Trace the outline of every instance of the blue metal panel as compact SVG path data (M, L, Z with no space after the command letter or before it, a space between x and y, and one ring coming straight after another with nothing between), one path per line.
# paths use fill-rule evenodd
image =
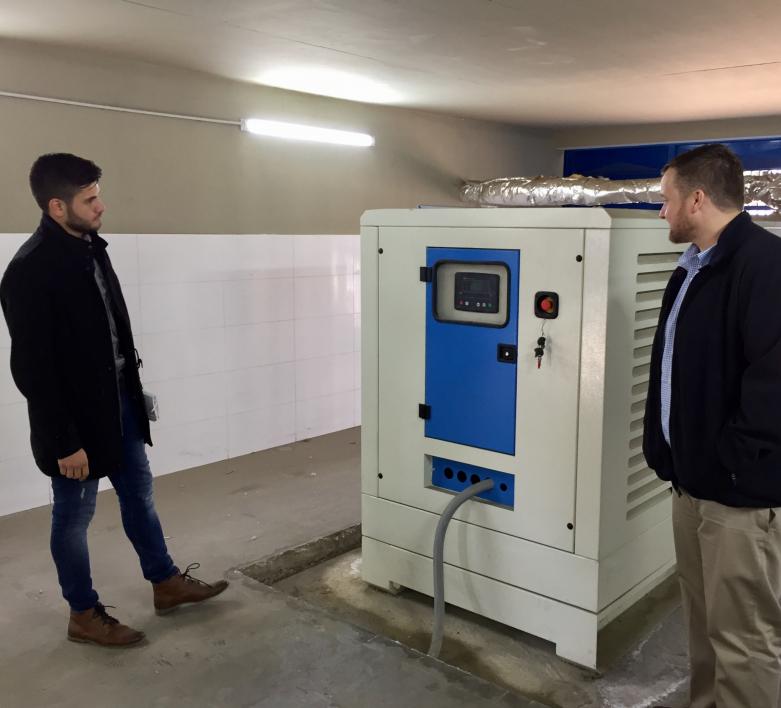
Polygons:
M439 262L450 261L469 263L501 263L507 266L509 273L508 321L503 327L495 327L439 321L434 314L434 283L427 283L426 354L426 404L430 406L430 416L425 425L425 436L508 454L515 454L516 404L516 364L498 361L498 344L517 346L518 334L519 250L427 248L427 266L434 270Z
M781 139L758 139L727 141L722 142L737 154L743 164L745 170L781 169ZM675 145L677 155L713 141L683 143Z
M619 147L573 149L565 151L564 162L564 175L578 174L595 177L604 177L613 179L654 178L659 177L662 166L675 156L675 145L640 145Z
M494 488L476 495L476 498L492 502L513 509L514 505L515 476L511 474L488 469L441 458L436 457L432 459L432 486L458 493L472 485L486 479L494 480Z

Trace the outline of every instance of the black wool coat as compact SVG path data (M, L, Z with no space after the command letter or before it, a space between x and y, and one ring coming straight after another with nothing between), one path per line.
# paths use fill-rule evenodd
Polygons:
M70 235L45 214L38 229L21 247L10 263L0 283L0 302L11 336L11 371L16 385L27 400L31 432L31 447L38 467L49 476L59 475L58 460L83 448L88 455L90 480L119 472L122 464L122 425L118 383L109 323L103 299L94 276L95 260L102 269L109 292L121 350L125 358L124 377L126 388L146 442L151 445L129 316L119 283L106 251L107 243L94 232L89 242Z

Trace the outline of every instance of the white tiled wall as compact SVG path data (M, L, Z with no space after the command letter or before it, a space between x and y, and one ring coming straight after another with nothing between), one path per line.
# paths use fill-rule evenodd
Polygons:
M360 424L360 253L358 236L144 235L108 235L109 253L121 281L131 317L137 346L145 364L141 374L146 387L158 395L162 420L152 424L154 447L147 449L154 474L164 474L339 430ZM29 448L29 433L25 403L12 382L9 367L10 341L4 321L0 325L0 515L48 503L48 481L35 467ZM28 235L0 234L0 271Z

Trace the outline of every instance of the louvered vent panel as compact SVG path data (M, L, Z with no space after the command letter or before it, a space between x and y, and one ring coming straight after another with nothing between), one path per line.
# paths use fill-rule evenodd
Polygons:
M631 521L665 500L669 495L669 483L659 480L653 471L648 468L642 450L643 421L650 371L651 348L656 331L665 287L677 265L681 251L638 254L637 261L634 324L630 418L628 427L626 519Z

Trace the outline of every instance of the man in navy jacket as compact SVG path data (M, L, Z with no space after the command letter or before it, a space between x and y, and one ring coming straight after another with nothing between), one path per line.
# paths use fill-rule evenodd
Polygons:
M691 708L775 707L781 705L781 519L777 518L781 504L781 239L754 224L743 208L744 194L742 167L738 158L724 145L707 145L678 156L663 169L661 217L669 221L671 242L689 245L666 289L654 344L645 420L644 453L649 466L673 485L673 523L678 570L689 635L691 675Z

